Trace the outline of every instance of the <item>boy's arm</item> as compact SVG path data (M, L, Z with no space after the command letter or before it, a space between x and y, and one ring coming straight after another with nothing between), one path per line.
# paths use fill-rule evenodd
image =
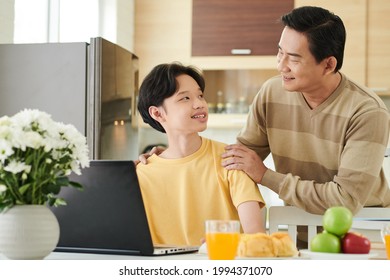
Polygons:
M261 212L260 202L256 201L248 201L242 203L237 207L238 213L240 220L244 233L256 233L261 232L265 233L265 229L264 224L265 226L264 216Z

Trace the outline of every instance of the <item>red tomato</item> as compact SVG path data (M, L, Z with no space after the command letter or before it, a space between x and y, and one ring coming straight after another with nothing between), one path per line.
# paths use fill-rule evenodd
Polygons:
M341 241L342 251L343 253L354 254L368 254L370 251L371 243L368 238L359 233L353 232L349 232L344 235L344 236Z

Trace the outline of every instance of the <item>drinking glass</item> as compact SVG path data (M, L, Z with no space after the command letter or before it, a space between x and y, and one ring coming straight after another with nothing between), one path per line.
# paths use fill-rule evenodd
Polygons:
M240 236L240 222L236 220L208 220L205 222L206 234L206 242L208 255L209 259L214 260L231 260L235 259Z
M384 225L381 232L382 234L382 238L385 244L387 256L387 259L390 260L390 224L385 224L387 225Z

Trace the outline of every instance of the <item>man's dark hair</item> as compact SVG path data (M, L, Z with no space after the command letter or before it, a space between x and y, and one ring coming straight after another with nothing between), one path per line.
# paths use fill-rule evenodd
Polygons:
M162 105L165 99L171 97L178 89L177 77L184 74L193 78L199 86L202 92L204 92L205 86L204 78L199 70L192 66L183 66L181 63L176 62L168 64L162 64L155 66L149 74L144 79L140 87L138 101L138 110L141 115L144 122L149 124L150 126L159 131L165 133L165 129L161 125L161 124L152 118L149 113L149 106L155 106L157 107Z
M336 72L341 69L343 62L345 42L346 40L346 31L343 22L340 17L325 9L319 7L307 6L296 8L289 13L282 16L281 19L284 25L306 35L309 45L309 49L318 63L327 57L334 56L337 60L335 71Z

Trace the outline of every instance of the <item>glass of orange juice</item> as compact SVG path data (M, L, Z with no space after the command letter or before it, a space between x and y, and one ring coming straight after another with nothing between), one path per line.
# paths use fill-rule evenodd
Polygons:
M390 224L385 224L382 230L382 237L385 244L387 256L387 259L390 260Z
M235 259L240 236L240 222L236 220L208 220L205 222L206 238L206 242L208 255L209 259L214 260L231 260Z

